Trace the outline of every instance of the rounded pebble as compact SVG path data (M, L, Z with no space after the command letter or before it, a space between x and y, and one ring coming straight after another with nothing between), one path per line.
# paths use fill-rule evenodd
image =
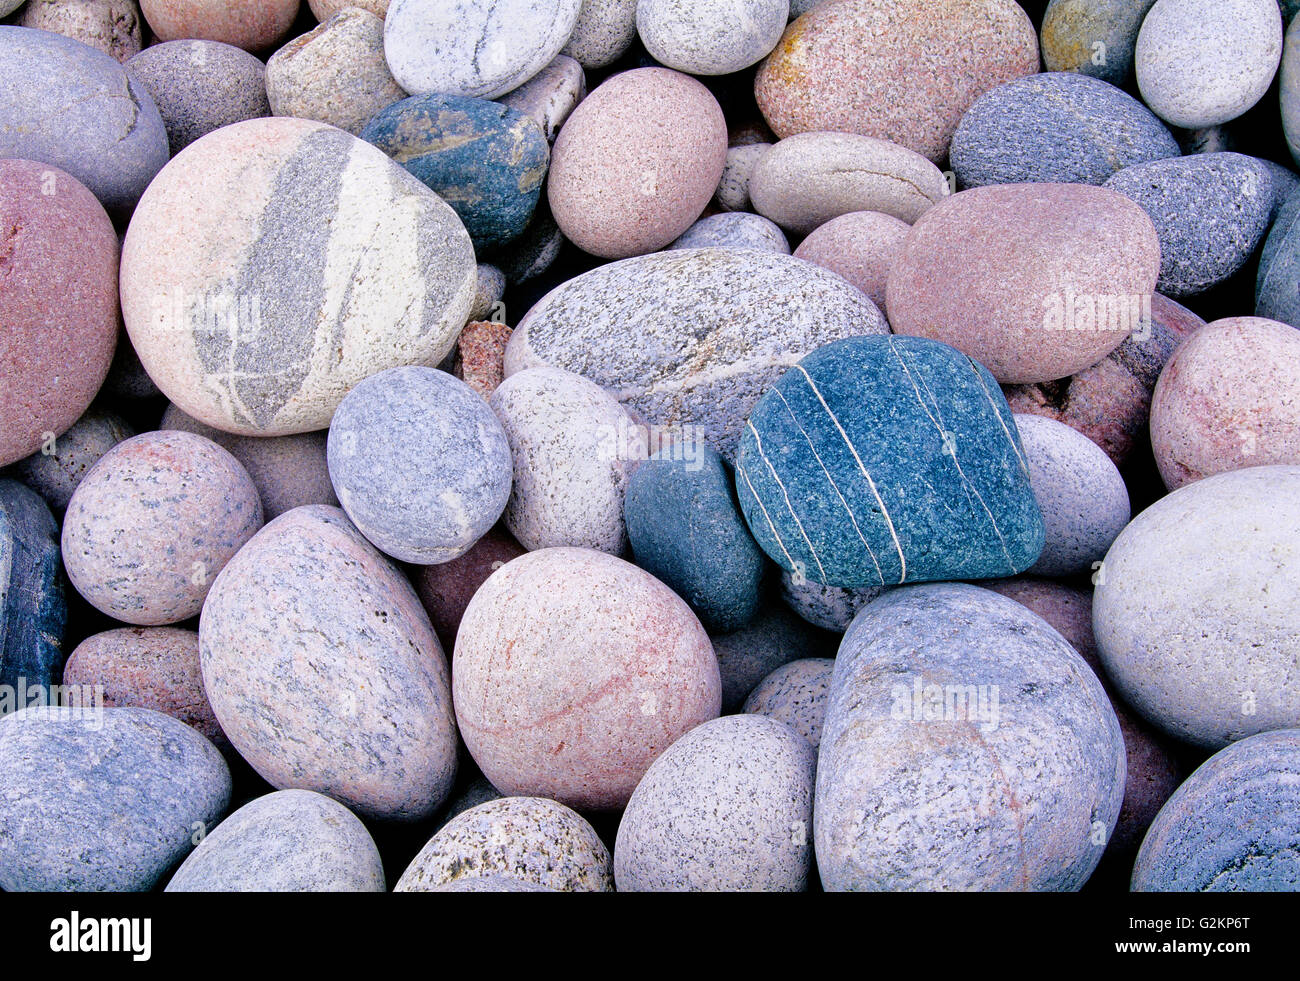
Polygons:
M34 491L15 481L0 477L0 622L5 626L0 632L0 715L31 704L33 696L41 705L50 702L48 687L58 683L65 658L64 638L67 615L65 587L60 558L58 523L42 499Z
M160 41L191 39L217 41L252 51L260 51L273 47L286 36L299 12L300 0L141 0L141 9L152 31Z
M882 311L886 304L886 287L889 269L900 252L910 229L908 224L893 216L872 211L861 211L841 215L814 229L793 252L795 256L820 266L843 277L869 297Z
M570 37L563 48L563 53L575 59L587 70L603 68L618 60L633 44L637 36L636 20L638 0L582 0L579 16Z
M805 738L814 750L819 748L834 662L831 658L812 658L790 662L770 674L751 691L743 706L743 712L763 715L785 723Z
M1142 21L1156 0L1050 0L1043 15L1040 38L1043 60L1049 72L1080 72L1120 86L1131 81L1134 70L1134 51Z
M66 508L77 486L99 459L115 445L135 435L134 430L117 415L91 408L73 426L61 435L46 442L39 451L13 465L12 472L15 477L39 493L56 513L62 513Z
M134 0L28 0L17 23L23 27L44 30L70 37L106 53L123 63L140 52L142 45L142 21L138 3Z
M823 655L833 650L829 635L823 634L782 606L769 603L762 606L750 624L730 633L710 635L718 662L722 687L722 713L731 714L739 710L748 696L765 677L778 668L793 661Z
M770 53L782 36L788 20L789 0L638 0L636 16L637 32L650 55L665 66L696 75L722 75L738 72L755 64Z
M708 216L697 221L681 236L669 245L668 249L726 248L749 248L786 255L790 255L790 246L780 227L773 222L759 215L740 212L733 212Z
M497 100L503 105L531 118L542 131L548 142L553 143L560 129L576 107L587 95L586 80L582 65L570 57L561 54L528 82Z
M412 583L426 610L444 649L452 651L461 620L471 599L489 576L510 561L527 552L504 528L498 526L489 530L463 555L448 562L412 569Z

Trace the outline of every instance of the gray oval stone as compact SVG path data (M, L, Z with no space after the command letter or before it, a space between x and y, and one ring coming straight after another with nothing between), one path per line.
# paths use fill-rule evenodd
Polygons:
M789 255L791 250L788 242L780 227L770 220L759 215L742 212L733 212L709 216L698 220L682 235L666 248L670 249L723 248L749 248Z

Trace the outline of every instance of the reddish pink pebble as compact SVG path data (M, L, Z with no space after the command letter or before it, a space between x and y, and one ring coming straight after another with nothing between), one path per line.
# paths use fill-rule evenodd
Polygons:
M506 346L513 332L511 328L502 323L488 322L473 322L466 325L459 336L457 352L453 373L486 399L504 380L504 360Z
M885 305L885 290L888 272L910 229L909 224L889 215L870 211L849 213L833 219L814 230L795 251L794 255L838 274L869 296L883 312Z
M223 42L250 51L260 51L275 45L287 35L299 11L300 0L141 0L141 9L151 29L160 41L195 39Z

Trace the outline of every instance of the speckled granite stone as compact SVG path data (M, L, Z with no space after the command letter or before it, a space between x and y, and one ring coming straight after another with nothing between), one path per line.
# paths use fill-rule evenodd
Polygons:
M1261 253L1256 283L1255 312L1257 316L1280 321L1300 328L1300 289L1295 288L1300 276L1300 193L1292 193L1278 211Z
M814 658L795 661L785 665L768 675L750 694L743 706L743 712L763 715L785 723L805 738L815 751L819 748L834 662L831 658Z
M1049 72L1079 72L1096 77L1118 86L1131 81L1134 69L1133 62L1138 33L1143 20L1156 0L1050 0L1044 13L1040 37L1043 60Z
M505 379L504 362L506 348L513 331L505 324L494 322L470 322L458 337L456 356L453 365L453 373L486 401Z
M120 62L124 62L140 52L142 44L142 20L138 3L133 0L28 0L18 19L19 26L54 32L89 45L110 55Z
M782 570L780 578L780 596L785 605L809 623L823 630L843 634L862 607L882 593L885 587L846 588L818 583L797 572Z
M636 40L636 15L638 0L582 0L579 16L571 35L563 49L564 54L572 57L588 69L602 68L618 60Z
M502 104L532 119L550 142L554 141L560 129L576 107L588 94L583 66L569 56L561 55L528 82L497 100Z
M640 0L637 6L637 32L650 55L665 66L694 75L724 75L738 72L755 64L770 53L780 39L788 21L789 0Z
M152 31L160 41L193 38L223 42L251 51L265 50L279 43L291 28L299 11L300 0L141 0L142 11Z
M688 249L722 247L749 248L786 255L790 255L790 246L780 227L768 219L759 215L739 212L710 215L697 221L675 241L668 245L668 249Z
M809 261L843 277L863 292L881 309L885 309L887 277L890 267L901 250L910 228L908 224L892 216L875 212L865 211L844 214L818 227L807 236L794 252L795 257Z

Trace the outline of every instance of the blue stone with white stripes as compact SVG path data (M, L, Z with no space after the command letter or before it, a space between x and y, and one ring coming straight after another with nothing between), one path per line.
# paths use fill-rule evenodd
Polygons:
M889 335L854 337L822 346L792 368L758 402L744 427L737 457L736 478L740 507L759 545L780 567L811 582L848 588L920 582L1009 577L1028 569L1038 558L1046 537L1014 419L998 384L986 368L950 346L930 339Z

